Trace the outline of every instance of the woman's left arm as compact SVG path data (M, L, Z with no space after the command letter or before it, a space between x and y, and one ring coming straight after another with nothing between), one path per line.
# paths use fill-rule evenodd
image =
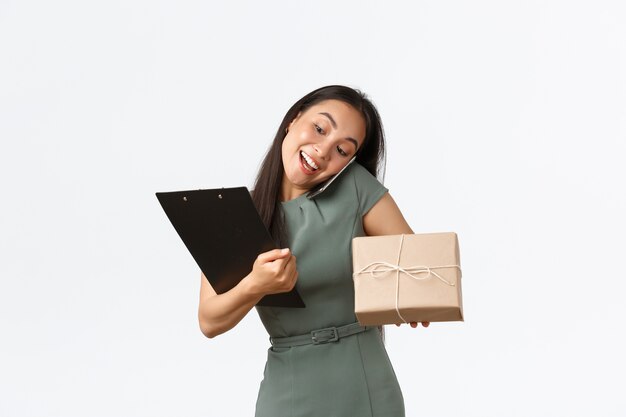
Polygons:
M414 233L406 221L400 210L389 193L387 191L378 201L363 217L363 227L366 235L371 236L383 235L404 234L412 234ZM414 328L418 326L417 322L411 322L410 325ZM428 327L430 322L422 322L423 327Z
M389 193L387 191L363 217L363 225L365 233L369 236L402 234L412 234L414 233L406 221L400 210Z

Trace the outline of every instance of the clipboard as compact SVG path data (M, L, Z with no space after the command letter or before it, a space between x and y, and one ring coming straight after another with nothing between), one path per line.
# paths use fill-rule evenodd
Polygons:
M252 269L254 262L259 254L277 248L255 207L247 187L208 189L154 193L174 228L215 291L219 294L226 292L236 286ZM305 308L305 304L294 286L290 292L269 294L264 297L255 305L259 306Z

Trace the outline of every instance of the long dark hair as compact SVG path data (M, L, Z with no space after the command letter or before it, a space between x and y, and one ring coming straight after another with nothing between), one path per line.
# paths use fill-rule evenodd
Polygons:
M373 175L378 177L381 170L384 178L385 150L385 141L383 128L378 111L374 105L366 95L360 91L346 86L338 85L329 85L312 91L300 99L287 111L263 160L256 178L252 195L253 200L265 224L276 243L280 247L285 247L286 243L284 219L279 198L283 178L284 168L282 160L282 143L286 135L288 126L300 112L304 112L312 106L326 100L339 100L351 106L362 114L365 121L366 132L364 140L356 155L356 161L368 170ZM379 329L384 340L382 325Z

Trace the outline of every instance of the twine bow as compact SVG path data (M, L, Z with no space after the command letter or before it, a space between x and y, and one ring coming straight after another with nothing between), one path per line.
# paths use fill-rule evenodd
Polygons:
M399 263L403 245L404 237L403 233L401 237L397 261L395 265L384 261L377 261L369 264L360 270L353 273L353 278L360 274L370 274L375 278L379 279L383 276L386 276L389 272L396 271L396 292L395 309L399 317L404 323L408 323L401 314L398 306L399 298L399 278L401 272L418 281L428 279L434 276L442 282L450 286L455 286L455 283L450 282L434 271L434 269L455 268L462 270L458 264L430 266L416 265L408 267L401 267ZM426 274L426 276L417 276L420 274Z

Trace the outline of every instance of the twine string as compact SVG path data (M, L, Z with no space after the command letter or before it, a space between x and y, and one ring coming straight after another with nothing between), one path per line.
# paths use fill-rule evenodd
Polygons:
M396 286L395 309L398 316L404 323L408 323L401 314L399 308L399 292L400 274L401 272L415 280L421 281L435 277L445 284L455 287L455 283L450 282L434 271L435 269L456 268L461 271L460 266L456 264L431 266L417 265L406 267L400 267L400 257L402 250L404 239L404 234L402 234L400 242L396 265L383 261L372 262L360 270L353 273L353 278L361 274L371 274L373 278L380 279L387 276L389 272L396 271Z

